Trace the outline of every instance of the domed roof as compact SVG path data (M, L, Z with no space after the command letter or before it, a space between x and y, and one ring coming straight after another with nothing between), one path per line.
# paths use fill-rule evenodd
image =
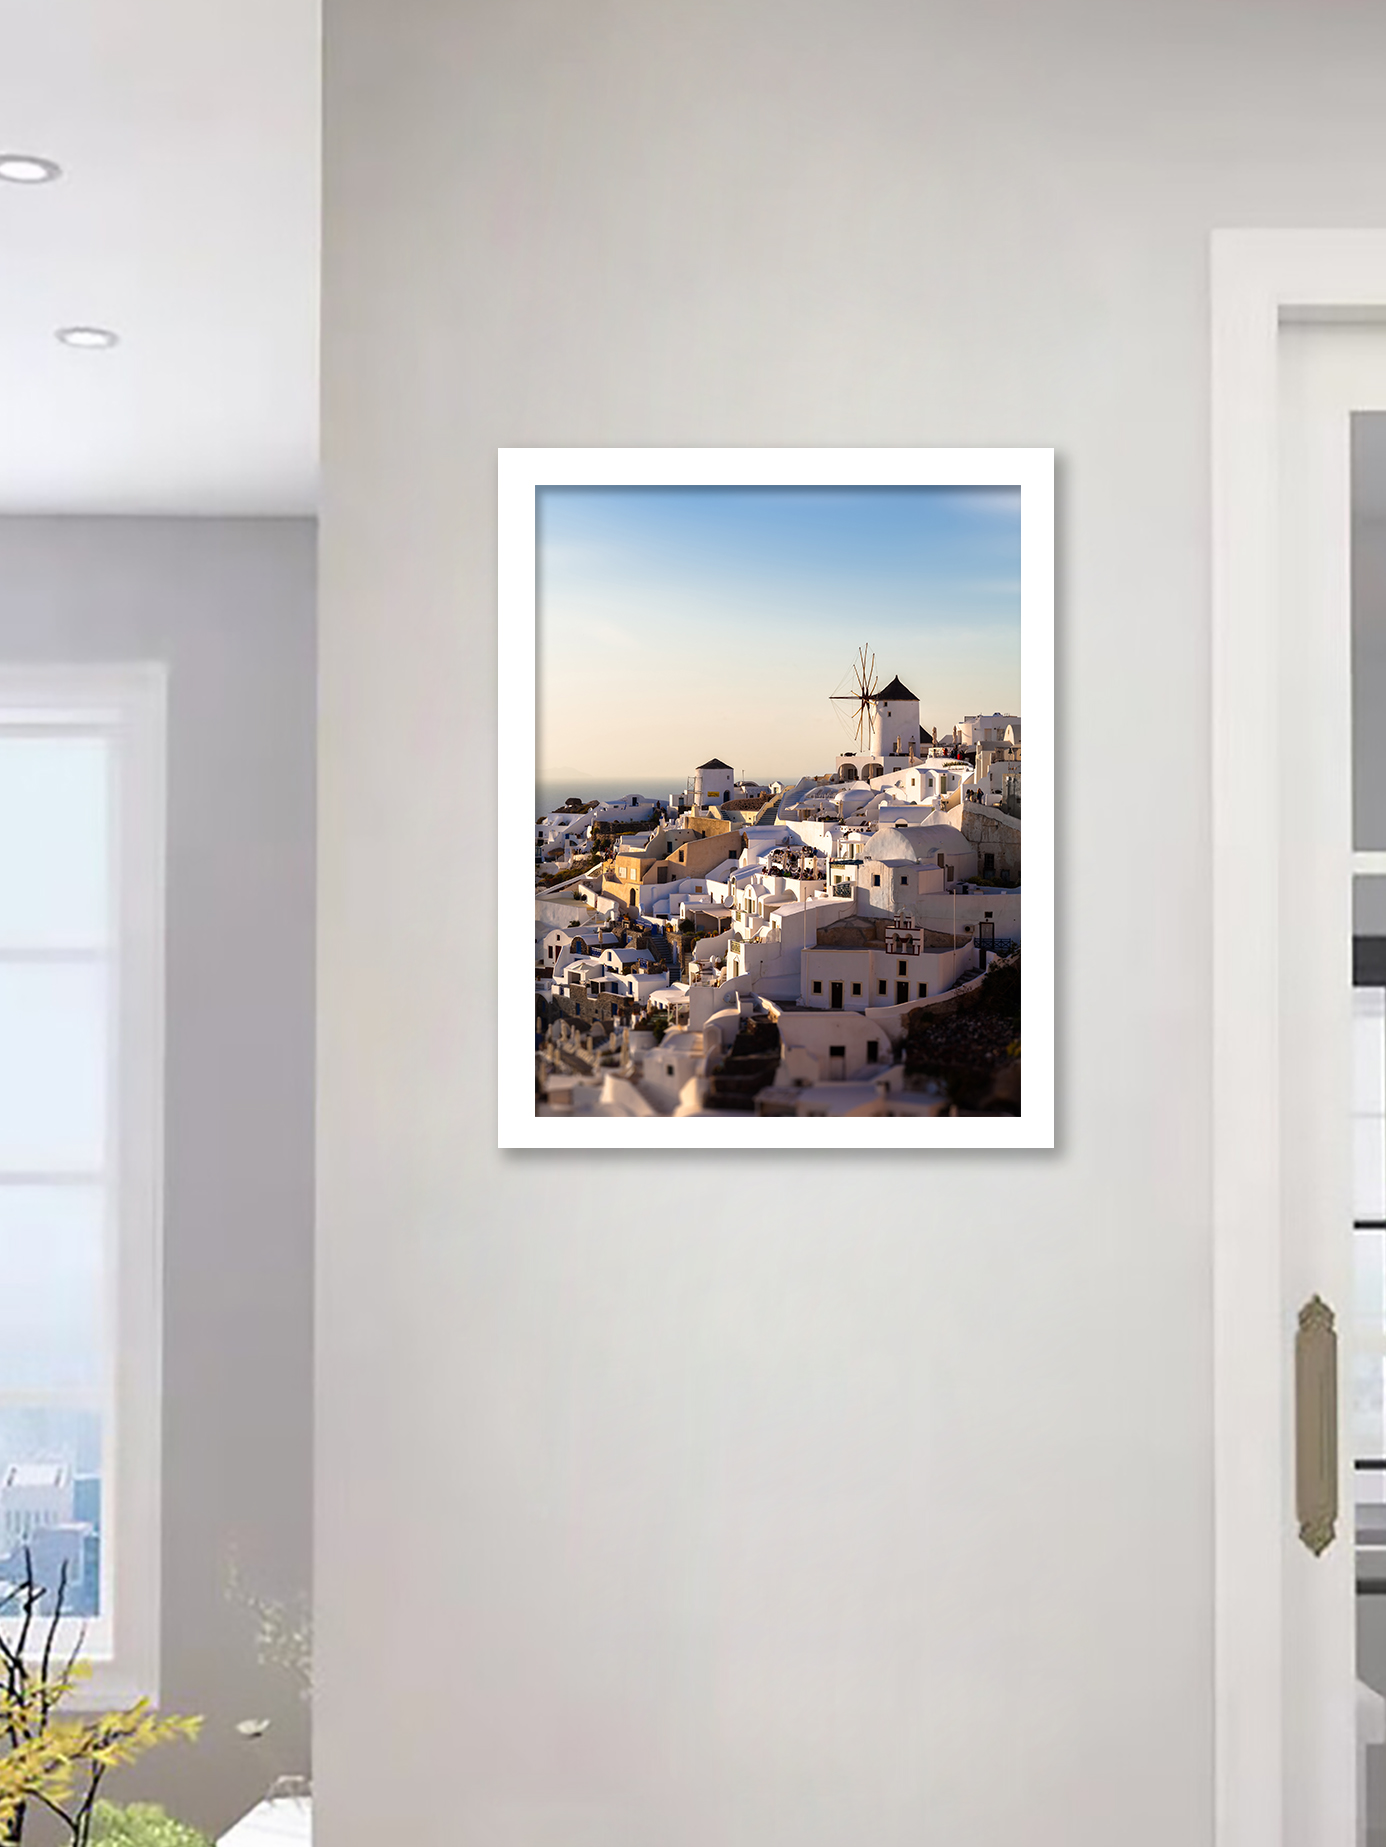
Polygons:
M968 845L959 830L945 824L928 824L913 826L895 823L880 828L866 843L863 849L863 858L885 863L934 862L939 852L956 854Z
M714 758L696 767L701 770L706 770L710 769L719 770L730 770L732 766L728 765L719 759Z
M874 701L917 701L917 696L901 682L896 675L887 686L875 692L872 696Z

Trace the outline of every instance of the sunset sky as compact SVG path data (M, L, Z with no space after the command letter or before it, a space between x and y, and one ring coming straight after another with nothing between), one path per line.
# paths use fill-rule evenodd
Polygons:
M919 696L924 726L948 729L967 712L1020 710L1020 496L1014 488L674 488L556 487L539 492L538 781L576 794L628 781L631 792L667 793L710 756L761 780L827 772L853 742L847 706L830 703L830 694L848 690L858 647L874 649L878 684L898 675Z

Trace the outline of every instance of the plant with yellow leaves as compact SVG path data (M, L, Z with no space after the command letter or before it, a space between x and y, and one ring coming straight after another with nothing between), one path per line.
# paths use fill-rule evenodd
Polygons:
M65 1566L41 1637L34 1631L47 1590L35 1582L31 1557L26 1553L26 1579L0 1602L0 1613L8 1613L11 1632L0 1635L0 1843L22 1843L28 1814L37 1807L46 1810L63 1825L70 1847L91 1847L94 1809L105 1778L111 1770L128 1765L161 1743L198 1736L201 1719L159 1715L145 1699L121 1711L75 1718L59 1712L63 1702L91 1671L79 1658L84 1636L81 1630L67 1659L54 1666L66 1588Z

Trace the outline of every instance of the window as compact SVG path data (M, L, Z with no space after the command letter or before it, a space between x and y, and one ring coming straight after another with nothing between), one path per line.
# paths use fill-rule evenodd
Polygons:
M821 980L815 980L812 984L812 991L816 994L821 994L822 990L822 984Z
M879 1047L879 1040L872 1039L866 1042L866 1059L868 1063L878 1063Z
M39 1580L52 1586L65 1563L71 1588L68 1646L83 1633L94 1676L84 1691L92 1704L106 1706L157 1693L159 1550L159 1319L162 1049L163 789L164 687L160 668L0 669L0 1147L0 1245L8 1285L0 1299L0 1577L15 1536L28 1535Z
M862 985L859 981L852 984L852 992L853 996L860 996L862 991Z
M885 979L880 979L878 982L878 995L885 995L887 991L887 983Z
M908 875L902 875L900 881L902 888L907 887L908 885Z
M675 1067L671 1064L666 1064L666 1075L672 1078L675 1074Z
M905 975L907 972L907 962L901 959L898 963L897 971L899 975Z
M926 998L928 991L927 982L919 982L917 985L917 992L918 998Z
M874 887L879 887L881 883L881 875L878 873L872 875L872 883Z

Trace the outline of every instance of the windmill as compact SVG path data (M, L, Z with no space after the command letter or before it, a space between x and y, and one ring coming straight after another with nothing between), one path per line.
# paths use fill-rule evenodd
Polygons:
M851 671L855 676L855 686L852 692L831 695L832 700L856 704L855 728L858 750L869 746L869 728L870 712L877 690L874 653L868 654L868 648L862 647ZM852 722L850 713L847 722Z

